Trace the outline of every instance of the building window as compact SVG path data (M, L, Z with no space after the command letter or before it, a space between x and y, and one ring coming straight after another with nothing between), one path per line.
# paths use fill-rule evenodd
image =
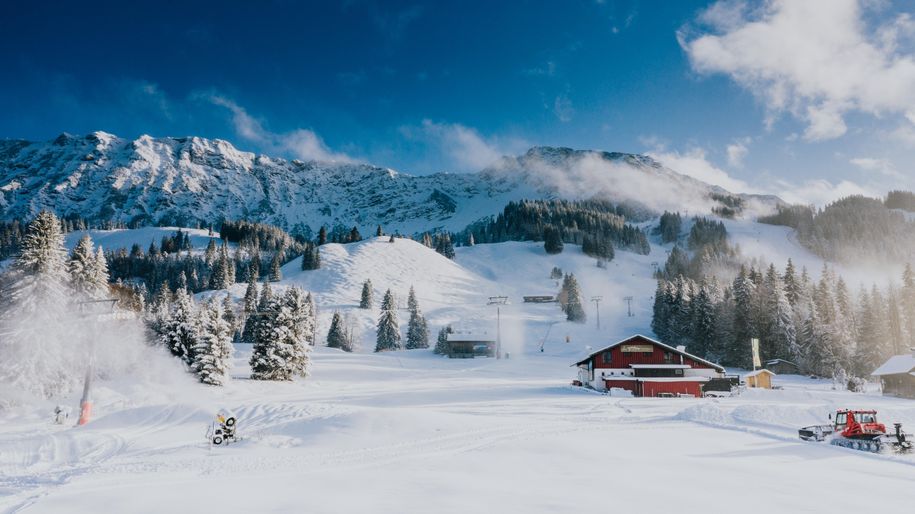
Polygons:
M666 364L670 364L672 361L672 354L669 352L665 352L664 355L664 361Z
M604 364L610 364L612 360L612 353L611 351L607 351L602 353L602 360Z

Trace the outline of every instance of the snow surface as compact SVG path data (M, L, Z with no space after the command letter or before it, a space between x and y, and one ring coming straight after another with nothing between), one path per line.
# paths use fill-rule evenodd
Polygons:
M620 251L604 270L572 244L560 255L547 256L539 243L507 243L458 248L454 262L413 241L373 238L356 244L321 246L323 269L302 272L296 260L284 266L282 287L298 283L314 293L320 310L319 336L325 335L334 309L342 311L362 334L362 347L352 355L321 346L314 352L310 378L290 383L248 381L250 347L237 345L230 384L209 388L172 369L149 370L131 380L101 380L95 391L95 420L80 428L50 424L54 403L0 411L0 512L335 512L562 512L603 509L642 512L733 510L744 512L821 512L839 505L847 511L898 512L911 501L915 456L875 455L797 439L798 427L826 422L828 413L839 408L875 408L882 422L900 422L915 432L915 401L834 390L828 382L786 375L773 378L778 390L750 389L733 398L644 399L601 394L569 385L576 372L570 365L591 351L638 332L650 333L652 262L665 260L665 249L655 246L648 257ZM372 278L377 299L390 287L403 305L411 283L430 324L431 343L442 324L495 333L496 307L486 305L489 296L508 295L510 303L500 308L502 338L510 359L446 359L428 349L372 354L378 310L357 309L363 279ZM548 276L554 265L577 274L585 299L602 294L600 331L596 327L594 305L589 302L585 325L566 323L556 304L522 304L521 295L559 288ZM209 448L203 434L220 408L237 414L242 442L226 447ZM631 318L622 298L635 295ZM62 403L76 407L78 391ZM240 298L245 286L239 283L230 292ZM398 312L404 332L408 313Z

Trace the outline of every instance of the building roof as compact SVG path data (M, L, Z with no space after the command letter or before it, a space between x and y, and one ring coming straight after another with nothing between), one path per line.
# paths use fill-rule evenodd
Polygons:
M641 334L637 334L617 342L593 352L586 357L571 365L577 366L585 363L595 356L605 351L622 344L627 343L635 339L642 339L677 354L684 356L712 367L721 372L725 371L724 367L678 349L648 337Z
M473 342L488 343L495 342L494 338L485 333L468 333L457 332L453 333L449 333L447 340L450 342Z
M773 372L767 369L762 369L756 370L752 372L745 374L745 377L749 378L750 377L754 377L760 375L764 373L767 373L773 376L777 375Z
M691 367L688 365L672 364L630 364L629 367L636 369L688 369Z
M706 382L710 379L708 377L698 376L674 377L639 377L623 376L601 375L600 379L606 381L624 381L647 382Z
M873 376L880 376L911 373L915 368L915 354L909 354L897 355L889 358L886 362L870 374Z
M783 364L787 364L795 367L799 367L796 363L783 359L778 358L776 359L771 359L766 361L767 366L768 365L779 364L779 363Z

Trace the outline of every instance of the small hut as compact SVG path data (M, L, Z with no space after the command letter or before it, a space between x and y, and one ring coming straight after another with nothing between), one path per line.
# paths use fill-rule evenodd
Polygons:
M893 356L870 375L880 378L881 382L883 394L889 396L895 396L915 399L915 348L911 353Z
M777 375L768 369L760 369L746 374L745 379L747 387L752 388L772 389L772 377Z
M782 359L772 359L765 363L767 369L778 375L780 374L785 375L797 375L802 374L799 366L793 362Z
M496 340L484 333L476 333L459 331L448 334L448 354L449 358L494 357L496 352Z

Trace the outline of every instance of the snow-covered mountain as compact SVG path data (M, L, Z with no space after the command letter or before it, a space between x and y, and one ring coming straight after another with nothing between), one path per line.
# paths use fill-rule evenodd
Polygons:
M77 215L93 221L117 220L140 225L208 223L222 219L250 219L279 225L289 229L337 225L371 227L377 224L407 233L439 228L457 231L484 216L499 213L507 202L524 198L605 198L642 206L655 212L665 209L698 212L733 204L739 199L771 205L778 199L737 195L670 170L653 159L641 155L574 150L566 148L535 147L520 157L506 157L481 172L468 174L441 173L417 177L368 164L287 160L241 151L225 141L193 137L179 138L142 136L132 142L100 131L81 137L63 134L50 142L0 141L0 218L29 218L44 208L62 215Z

